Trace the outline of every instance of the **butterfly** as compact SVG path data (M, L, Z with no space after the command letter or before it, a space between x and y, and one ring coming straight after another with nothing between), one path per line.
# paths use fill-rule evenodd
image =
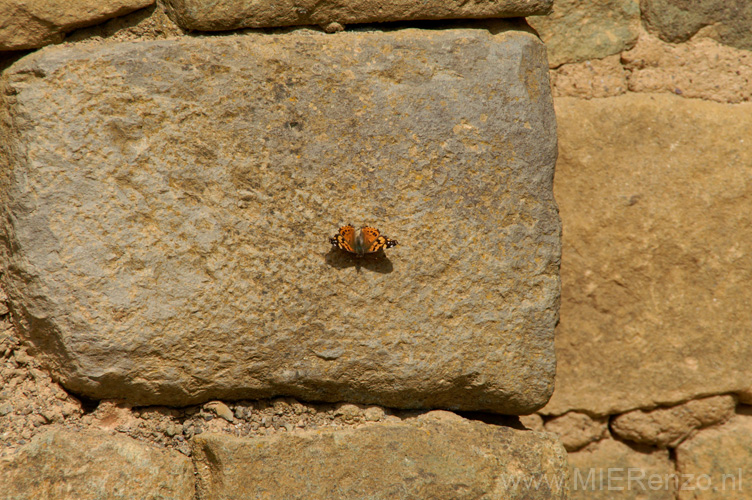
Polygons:
M332 245L360 257L364 255L377 252L383 248L390 248L396 246L398 242L381 235L378 229L366 226L361 228L357 233L354 227L350 224L340 228L338 233L329 239Z

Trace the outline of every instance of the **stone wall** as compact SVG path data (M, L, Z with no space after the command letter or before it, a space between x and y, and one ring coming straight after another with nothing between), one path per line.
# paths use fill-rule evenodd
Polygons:
M550 16L527 18L548 46L559 136L559 151L554 188L563 223L561 319L556 331L557 368L556 389L549 404L527 423L559 434L568 452L572 475L571 498L749 498L751 493L750 400L752 341L752 309L749 283L752 276L752 215L752 39L750 2L654 0L617 1L556 2Z
M752 384L750 326L752 155L752 13L749 2L655 0L567 1L504 2L346 2L207 2L170 0L163 4L76 1L54 9L32 2L11 2L0 25L2 60L3 291L0 297L0 476L6 479L0 498L135 498L748 498L752 483ZM379 258L352 259L325 241L348 220L376 224L401 243ZM561 296L559 312L559 229L552 192L561 216ZM555 391L552 342L557 313ZM552 184L555 133L559 142Z
M559 316L561 228L553 190L557 130L545 47L521 17L549 12L551 1L435 2L249 2L230 0L117 5L15 3L0 24L0 48L7 50L0 82L0 261L2 265L0 436L0 498L298 498L302 499L497 498L565 499L568 488L565 450L556 434L526 429L517 417L545 407L555 386L554 329Z

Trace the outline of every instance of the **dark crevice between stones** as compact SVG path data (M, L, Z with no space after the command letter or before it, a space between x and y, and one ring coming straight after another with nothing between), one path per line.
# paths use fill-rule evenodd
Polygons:
M9 67L14 63L23 57L27 55L37 49L31 49L27 50L23 50L5 51L0 52L0 75Z
M487 30L493 35L508 31L522 31L538 36L537 32L528 24L525 18L492 18L488 19L459 19L437 20L407 21L395 21L344 25L344 31L358 33L381 32L385 33L410 29L417 29L431 31L436 31L454 29L476 29ZM264 28L242 28L225 31L203 31L193 30L185 32L186 36L199 37L225 36L256 33L260 34L277 35L290 33L300 30L311 30L326 33L325 27L317 25L299 25L295 26L268 27Z
M74 394L67 390L65 391L72 397L76 399L80 402L83 411L83 415L91 414L96 410L99 405L100 401L98 400L92 399L85 396Z
M509 427L518 430L530 430L521 423L519 416L513 415L507 415L479 412L457 411L456 413L466 419L478 421L491 425Z

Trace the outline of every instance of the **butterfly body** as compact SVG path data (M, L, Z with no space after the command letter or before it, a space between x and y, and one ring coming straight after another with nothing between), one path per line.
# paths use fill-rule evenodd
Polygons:
M347 225L340 228L338 233L330 238L330 243L340 249L361 257L367 254L375 253L384 248L390 248L396 246L398 242L381 235L378 229L372 227L366 226L356 231L353 225Z

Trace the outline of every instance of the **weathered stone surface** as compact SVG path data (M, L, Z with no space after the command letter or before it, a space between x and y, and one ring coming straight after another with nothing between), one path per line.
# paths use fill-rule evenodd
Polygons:
M637 410L613 417L611 424L611 428L621 439L663 447L675 447L697 429L722 422L731 417L734 413L736 402L735 397L728 395L723 395L690 401L686 403L668 408L659 408L649 411Z
M0 50L14 50L29 49L60 42L64 38L65 33L84 26L90 26L153 4L155 0L79 0L69 1L33 0L0 0Z
M607 97L624 94L627 90L627 74L621 63L619 54L600 59L580 63L566 64L551 71L552 88L554 97L579 97L588 99L592 98Z
M173 22L167 15L163 5L159 4L141 9L130 14L114 18L106 22L89 27L81 28L67 34L65 38L66 42L90 41L100 39L108 39L112 41L141 41L174 38L183 35L184 31Z
M165 0L169 14L182 28L208 31L283 26L318 25L364 23L411 20L473 19L522 17L538 14L544 14L550 11L553 0L493 0L478 2L469 2L461 0L427 0L419 2L412 0L392 0L376 2L369 0L222 0L211 2L200 0Z
M0 476L2 483L0 490L0 499L70 499L81 500L110 498L129 499L159 499L163 498L192 500L195 494L193 466L188 458L178 452L161 450L124 436L102 431L91 431L74 432L57 429L35 437L30 443L19 450L16 455L0 460Z
M544 424L542 418L539 414L536 413L528 415L523 415L519 417L521 424L527 429L541 432L545 432Z
M608 427L608 417L591 417L583 413L575 412L569 412L565 414L554 418L545 423L545 430L558 435L567 451L575 451L595 441L605 438L609 434Z
M557 415L573 410L602 415L677 403L710 394L730 393L748 388L752 375L752 347L747 330L738 326L752 324L752 291L748 285L752 280L752 224L752 169L752 104L726 105L666 95L629 94L617 97L587 101L570 98L556 99L560 151L554 186L563 221L562 308L556 339L558 362L555 394L543 413Z
M752 2L745 0L641 0L642 14L647 27L665 41L677 43L687 40L704 28L704 34L711 36L724 44L743 49L752 50Z
M467 420L447 412L431 412L417 418L395 423L373 424L358 429L284 434L268 438L248 439L216 434L203 434L194 438L193 456L197 463L198 487L201 498L238 499L272 497L291 499L356 499L451 498L456 500L481 498L530 499L548 499L565 498L567 481L566 454L558 440L550 434L524 431ZM524 481L538 480L537 488Z
M637 92L669 92L686 97L699 98L722 102L742 102L752 100L752 52L722 45L712 39L696 37L689 41L678 45L666 43L642 30L636 47L621 54L624 66L629 72L628 82L629 90Z
M647 500L673 500L676 480L674 469L667 450L638 446L632 447L613 439L605 439L594 443L579 451L567 454L570 467L570 500L624 499Z
M215 399L254 398L283 394L310 400L348 401L396 407L442 407L526 414L545 404L554 386L553 326L558 316L559 219L552 193L556 130L543 44L529 33L467 29L324 34L303 30L297 33L47 48L22 60L4 73L6 91L2 135L2 231L6 287L17 328L67 388L95 398L125 399L131 403L179 405ZM327 238L344 222L375 225L402 243L385 256L356 259L331 249Z
M620 52L633 46L637 39L640 22L640 9L636 0L557 0L554 4L553 12L546 16L530 17L526 20L538 32L548 48L549 65L553 68L565 63L579 62L591 59L600 59Z
M633 48L618 55L576 63L562 65L550 72L554 97L579 97L587 99L620 95L629 90L635 92L666 92L686 97L733 103L752 100L752 52L723 45L712 39L698 35L688 42L680 44L667 43L641 29L638 42Z
M748 408L742 410L724 425L702 430L676 448L676 471L685 478L693 478L685 487L678 490L678 498L682 500L696 499L700 500L713 499L749 499L749 479L752 475L752 410Z

